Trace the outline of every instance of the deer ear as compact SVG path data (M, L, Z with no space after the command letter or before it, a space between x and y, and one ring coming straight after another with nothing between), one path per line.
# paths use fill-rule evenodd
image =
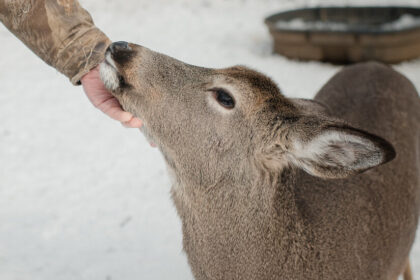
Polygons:
M321 129L320 132L305 141L294 139L292 145L293 149L289 153L291 162L295 165L303 169L310 174L316 176L324 178L344 178L350 175L359 173L392 160L396 156L395 151L391 144L379 137L358 129L346 126L335 127L331 126L326 128Z

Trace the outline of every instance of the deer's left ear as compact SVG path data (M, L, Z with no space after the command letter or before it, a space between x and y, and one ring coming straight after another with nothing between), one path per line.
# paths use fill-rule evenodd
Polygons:
M312 175L324 178L344 178L350 175L359 173L392 160L396 154L392 145L385 140L379 137L358 129L347 126L330 126L320 129L319 132L307 139L303 140L296 138L292 140L291 148L288 152L289 156L289 161L296 166L301 168Z

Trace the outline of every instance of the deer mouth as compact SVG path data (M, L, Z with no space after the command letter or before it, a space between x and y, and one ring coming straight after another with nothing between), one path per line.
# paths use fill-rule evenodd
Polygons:
M124 41L114 42L115 43L110 44L105 53L105 60L101 63L100 68L100 74L103 81L108 90L115 92L119 87L126 86L125 80L121 73L118 69L117 65L121 66L131 60L135 54L135 52L130 45L130 44Z

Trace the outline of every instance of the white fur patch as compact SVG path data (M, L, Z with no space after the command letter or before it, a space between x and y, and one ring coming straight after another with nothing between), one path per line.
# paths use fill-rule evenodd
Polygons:
M118 73L116 69L115 64L111 57L109 53L106 56L106 62L102 62L100 65L100 76L102 81L103 81L106 88L112 91L116 90L119 86L119 80Z
M113 59L112 58L110 53L108 52L107 51L105 58L105 59L114 69L118 69L117 68Z

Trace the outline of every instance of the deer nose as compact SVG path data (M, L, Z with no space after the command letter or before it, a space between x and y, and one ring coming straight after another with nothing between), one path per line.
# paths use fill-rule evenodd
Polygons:
M118 52L127 51L131 50L131 49L127 42L123 41L119 41L111 44L108 48L112 55Z

